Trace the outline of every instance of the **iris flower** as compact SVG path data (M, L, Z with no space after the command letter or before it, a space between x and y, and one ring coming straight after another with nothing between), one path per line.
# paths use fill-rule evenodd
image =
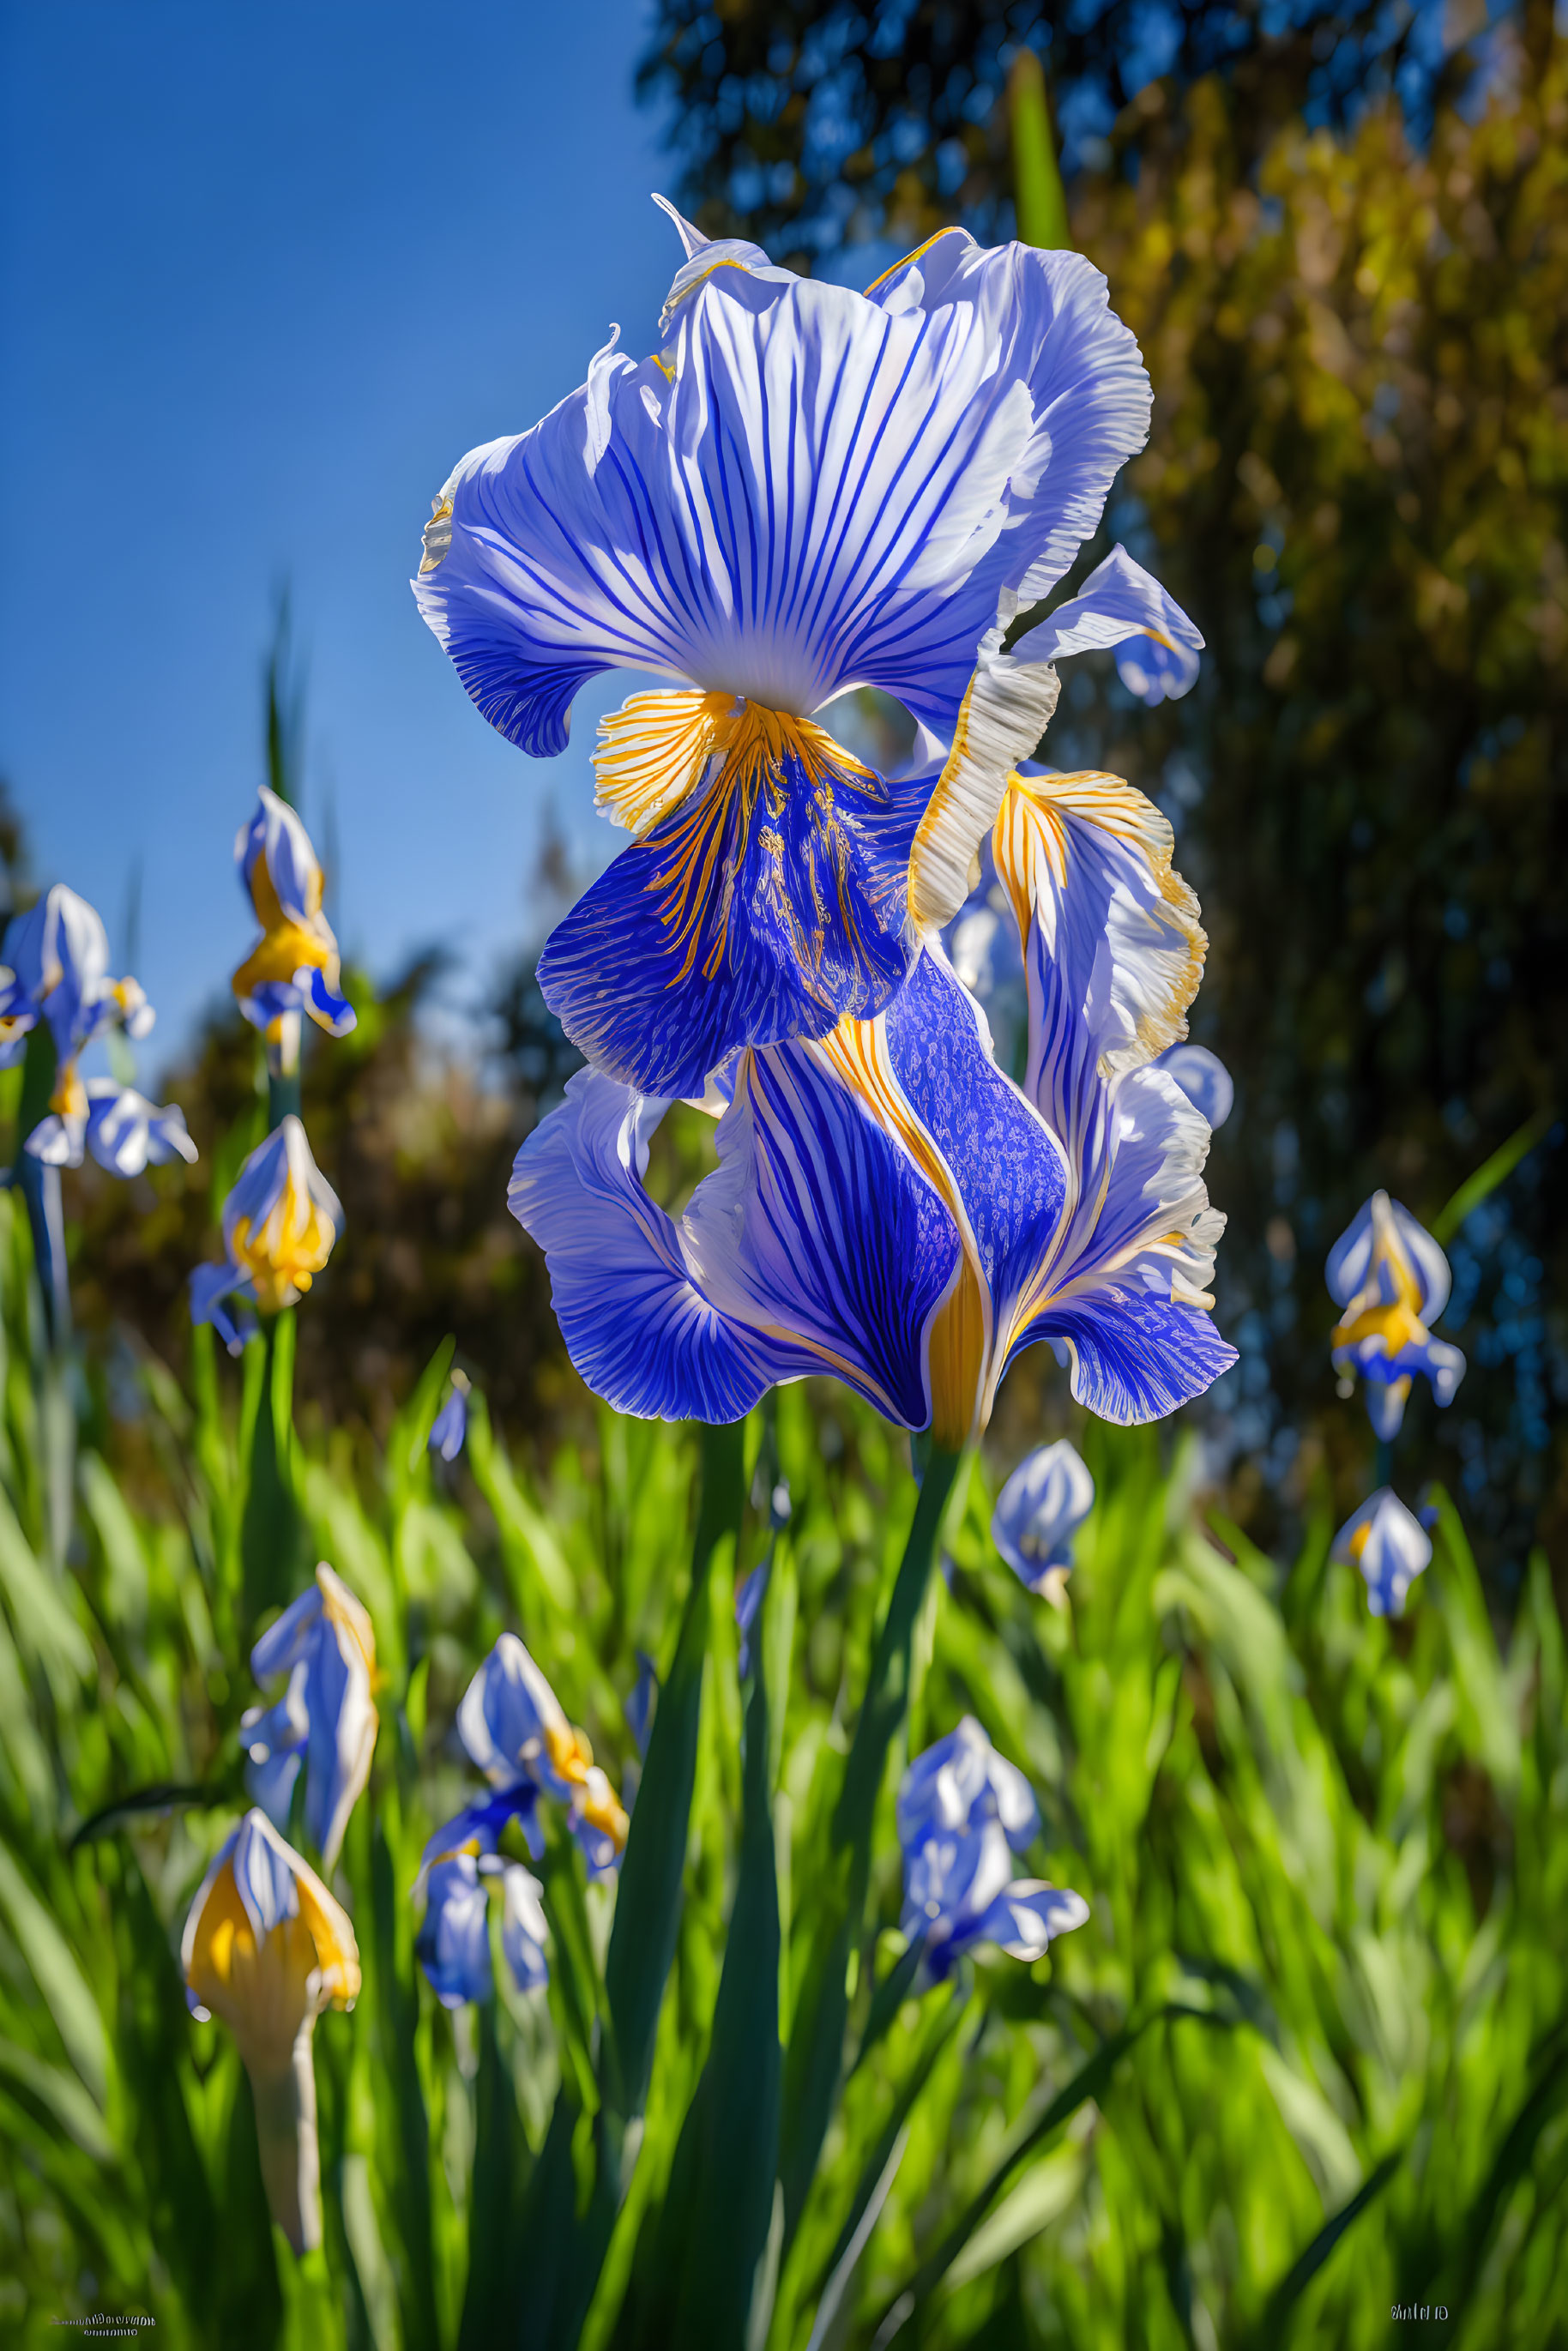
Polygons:
M1378 1439L1390 1442L1399 1430L1415 1374L1425 1375L1438 1406L1450 1403L1467 1366L1460 1349L1432 1337L1427 1325L1441 1314L1450 1291L1450 1272L1444 1251L1411 1214L1381 1189L1366 1203L1331 1252L1325 1271L1330 1292L1343 1311L1331 1337L1332 1361L1348 1394L1357 1374L1364 1380L1369 1417Z
M843 1020L827 1040L747 1050L727 1076L716 1171L700 1184L678 1222L655 1205L643 1185L650 1136L665 1106L595 1071L580 1072L518 1154L508 1197L515 1215L546 1250L557 1316L579 1373L616 1408L645 1416L735 1420L773 1383L822 1372L842 1378L893 1420L956 1449L984 1427L1008 1363L1041 1339L1071 1367L1072 1395L1101 1416L1127 1424L1161 1416L1207 1387L1235 1358L1209 1321L1213 1247L1224 1224L1202 1186L1208 1126L1172 1078L1147 1064L1181 1033L1205 949L1194 899L1170 868L1170 827L1147 800L1113 778L1093 775L1013 778L995 821L992 851L1022 943L1030 1000L1029 1057L1021 1086L998 1070L982 1012L934 946L925 946L900 995L874 1021Z
M681 682L634 695L600 729L597 806L635 839L557 928L538 965L539 987L574 1043L604 1072L651 1094L691 1096L737 1047L828 1036L844 1017L870 1019L889 1003L930 928L952 918L1010 768L1033 751L1057 698L1049 656L1002 653L1006 625L1058 583L1099 521L1115 472L1145 441L1151 392L1134 338L1109 309L1104 278L1080 255L1011 246L986 252L959 228L942 231L862 293L795 277L739 240L708 241L672 212L686 254L663 312L661 349L638 363L606 344L578 390L530 431L471 451L435 499L414 595L474 701L507 737L538 757L564 748L570 702L587 679L621 667ZM1067 608L1074 645L1128 639L1162 648L1176 691L1200 640L1176 607L1117 551L1091 609ZM821 714L863 685L900 698L923 728L925 772L905 786L877 776L833 738Z
M1070 1440L1063 1438L1033 1450L1009 1476L997 1501L991 1525L993 1541L1026 1587L1061 1606L1072 1560L1072 1538L1092 1508L1095 1493L1094 1479Z
M1433 1552L1430 1539L1420 1522L1386 1486L1368 1499L1338 1532L1330 1554L1334 1560L1358 1568L1367 1583L1370 1613L1379 1615L1402 1615L1409 1585L1427 1567Z
M998 1754L975 1718L967 1717L914 1761L902 1780L897 1801L897 1828L904 1862L904 1933L925 1940L924 1968L931 1978L943 1979L961 1957L982 1943L994 1943L1011 1956L1029 1962L1041 1958L1053 1937L1085 1923L1089 1907L1077 1893L1013 1875L1013 1855L1026 1850L1040 1829L1036 1802L1024 1776Z
M324 878L311 841L296 810L267 787L259 788L257 811L235 837L235 862L263 933L231 982L242 1014L267 1037L270 1064L278 1071L291 1070L297 1061L300 1015L304 1013L334 1038L350 1032L357 1023L353 1008L341 994L340 956L336 938L323 914Z
M466 1811L435 1834L426 1848L414 1894L423 1896L425 1909L416 1944L417 1956L437 1996L449 2009L490 1998L494 1986L489 1938L490 1892L496 1887L502 1893L502 1949L519 1991L536 1991L547 1981L546 1926L539 1883L520 1863L503 1859L497 1851L497 1838L508 1819L522 1818L533 1850L538 1835L531 1814L536 1793L530 1785L523 1806L504 1796Z
M191 1278L192 1322L213 1322L232 1353L240 1351L242 1336L225 1302L237 1297L274 1314L298 1301L327 1262L343 1221L340 1201L315 1165L301 1121L290 1113L245 1161L224 1207L223 1231L226 1258L223 1264L198 1267Z
M455 1850L481 1818L494 1828L514 1814L522 1822L535 1851L537 1831L529 1826L537 1797L542 1794L569 1806L569 1825L582 1849L592 1876L612 1875L624 1848L628 1820L603 1770L593 1762L591 1748L584 1733L571 1726L542 1671L517 1635L504 1633L469 1686L458 1711L457 1729L469 1755L496 1792L492 1803L466 1811L451 1828L462 1831L444 1850Z
M57 1081L50 1112L27 1136L26 1150L47 1165L79 1167L87 1152L110 1173L127 1178L141 1174L149 1165L164 1164L177 1156L193 1165L199 1155L179 1105L158 1106L138 1092L111 1079L83 1080L68 1065Z
M107 932L95 908L64 885L54 885L27 914L13 919L5 934L6 969L0 973L0 1067L14 1065L25 1051L26 1035L42 1021L50 1032L56 1058L55 1081L47 1113L26 1140L29 1154L47 1165L79 1166L87 1150L110 1173L128 1177L178 1155L192 1163L198 1156L178 1106L157 1107L131 1087L112 1079L82 1080L77 1064L84 1049L114 1029L138 1041L150 1032L155 1017L138 981L110 976Z
M294 1787L302 1766L307 1770L304 1824L328 1871L336 1864L350 1815L369 1778L379 1724L373 1694L378 1672L371 1620L359 1599L326 1562L320 1562L312 1586L291 1604L252 1648L251 1671L261 1683L287 1674L287 1687L271 1707L249 1708L241 1718L241 1739L249 1759L246 1778L251 1793L279 1828L287 1826Z
M263 2173L273 2215L298 2252L317 2248L321 2240L311 2042L317 2017L325 2006L351 2007L361 1985L359 1955L350 1921L323 1883L258 1810L252 1810L221 1848L196 1894L184 1927L181 1954L189 2005L201 2022L215 2016L231 2030L251 2078Z
M470 1382L460 1370L451 1374L451 1393L434 1420L427 1442L427 1450L438 1453L441 1458L450 1464L462 1449L465 1437Z

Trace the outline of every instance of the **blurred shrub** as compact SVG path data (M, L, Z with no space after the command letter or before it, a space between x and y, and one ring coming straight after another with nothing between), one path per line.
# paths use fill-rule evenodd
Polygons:
M1074 225L1145 349L1158 395L1150 449L1128 469L1118 535L1145 542L1210 642L1200 690L1155 726L1124 729L1109 691L1051 748L1068 765L1092 742L1112 765L1164 766L1164 795L1215 942L1194 1027L1237 1074L1238 1115L1216 1144L1213 1190L1232 1218L1221 1257L1222 1313L1245 1355L1230 1384L1229 1442L1274 1477L1330 1442L1325 1409L1323 1252L1376 1183L1431 1221L1471 1170L1532 1116L1551 1138L1460 1238L1458 1294L1444 1324L1472 1358L1458 1403L1428 1432L1493 1553L1520 1566L1534 1520L1568 1537L1568 1451L1549 1452L1546 1399L1568 1400L1568 1344L1542 1301L1568 1275L1568 1232L1550 1204L1568 1089L1563 877L1568 826L1568 47L1553 37L1536 56L1500 52L1489 91L1439 115L1427 149L1414 150L1392 105L1371 109L1347 140L1287 125L1247 177L1233 90L1211 78L1176 106L1155 86L1117 135L1138 171L1083 185Z

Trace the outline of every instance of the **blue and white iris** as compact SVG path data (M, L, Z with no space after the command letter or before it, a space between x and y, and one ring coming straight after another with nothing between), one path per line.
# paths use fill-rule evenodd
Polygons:
M238 832L235 852L237 870L264 934L233 977L233 989L244 1016L266 1034L276 1061L288 1067L298 1049L298 1016L303 1013L335 1038L351 1031L357 1023L353 1008L341 993L339 946L323 913L324 876L307 831L294 809L266 787L261 787L256 813Z
M491 1796L465 1809L435 1833L425 1848L415 1894L424 1894L425 1910L417 1953L437 1994L448 2007L487 1997L492 1988L488 1915L489 1893L498 1887L503 1896L502 1946L519 1990L532 1990L546 1981L545 1928L538 1884L522 1865L498 1852L502 1833L515 1822L536 1858L544 1851L537 1808L541 1795L568 1805L568 1822L594 1878L612 1876L625 1844L628 1819L582 1733L571 1726L547 1679L519 1638L505 1633L468 1687L458 1711L458 1732L473 1762L491 1784ZM637 1687L644 1707L643 1732L655 1686L650 1667Z
M1410 1213L1381 1189L1365 1204L1331 1252L1326 1270L1328 1288L1343 1313L1331 1337L1332 1361L1349 1392L1357 1374L1364 1380L1369 1417L1379 1439L1391 1442L1400 1426L1415 1374L1426 1376L1439 1407L1450 1403L1467 1366L1460 1349L1433 1337L1427 1326L1441 1314L1450 1291L1450 1270L1442 1249Z
M1386 1486L1369 1498L1338 1532L1330 1554L1335 1561L1357 1567L1367 1583L1370 1612L1379 1616L1403 1615L1408 1587L1431 1561L1432 1544L1424 1526Z
M1040 1814L1024 1776L997 1753L977 1721L967 1715L956 1729L918 1757L904 1775L897 1799L897 1828L904 1860L904 1933L923 1939L925 1972L938 1980L967 1953L984 1942L997 1945L1012 1957L1030 1962L1041 1957L1055 1936L1082 1925L1090 1913L1080 1895L1013 1874L1013 1856L1025 1851L1038 1834Z
M1150 1062L1180 1035L1205 952L1195 901L1170 869L1171 830L1151 803L1113 777L1030 775L1008 783L991 835L995 866L1019 936L1029 994L1029 1052L1021 1086L998 1070L983 1013L935 947L924 947L902 990L873 1022L845 1020L827 1039L746 1051L727 1074L716 1171L700 1185L678 1223L655 1205L643 1185L650 1135L666 1106L589 1070L518 1153L509 1196L513 1211L547 1252L557 1315L577 1369L616 1408L647 1416L733 1420L773 1383L821 1372L841 1377L893 1420L956 1447L985 1426L1007 1364L1024 1347L1044 1339L1071 1368L1072 1394L1101 1416L1127 1424L1160 1416L1205 1388L1236 1358L1213 1330L1207 1285L1223 1218L1209 1207L1201 1177L1209 1128L1176 1081Z
M470 1382L461 1371L452 1373L451 1393L434 1420L427 1442L427 1449L449 1463L455 1459L465 1442Z
M158 1106L118 1079L81 1080L77 1061L88 1046L114 1030L138 1041L150 1032L155 1017L137 980L110 976L107 932L95 908L69 889L57 883L29 912L11 921L5 936L5 970L0 972L0 1067L13 1066L25 1051L27 1034L41 1022L48 1028L57 1062L49 1109L26 1140L28 1154L48 1165L78 1167L88 1151L110 1172L127 1178L177 1156L193 1163L198 1155L178 1106Z
M570 702L585 680L614 667L654 672L683 684L635 695L601 730L599 806L637 837L557 929L538 966L540 987L574 1042L605 1072L650 1094L691 1096L737 1047L827 1036L842 1018L870 1019L888 1004L927 934L956 914L1010 768L1032 752L1056 701L1055 653L1136 637L1167 690L1181 691L1200 641L1173 604L1118 550L1083 596L1005 656L1000 632L1022 608L1050 593L1096 527L1115 471L1145 440L1151 393L1134 339L1109 310L1104 280L1081 256L1011 246L988 253L959 229L942 232L862 294L793 277L749 244L708 241L674 214L687 254L664 309L662 350L639 363L606 346L583 385L529 432L470 452L436 499L414 594L479 709L510 739L538 757L564 747ZM919 721L936 764L908 786L879 778L833 740L816 715L862 684L899 697Z
M158 1106L135 1089L110 1078L82 1081L74 1072L56 1084L54 1107L27 1137L26 1149L46 1165L78 1167L88 1153L107 1171L125 1179L141 1174L149 1165L165 1164L176 1157L193 1165L199 1156L179 1105Z
M287 1687L272 1706L250 1708L241 1718L240 1735L247 1755L246 1782L253 1797L280 1830L286 1830L296 1782L302 1768L307 1771L304 1816L307 1832L329 1872L336 1863L350 1813L368 1782L377 1735L375 1643L371 1622L361 1603L329 1565L320 1562L312 1586L291 1604L252 1648L250 1667L258 1683L287 1675Z
M591 1876L609 1876L616 1869L625 1843L628 1821L605 1771L593 1761L591 1748L584 1733L571 1725L544 1674L517 1635L504 1633L471 1683L459 1708L456 1727L469 1756L500 1799L514 1802L519 1817L530 1811L539 1794L568 1806L568 1824L583 1852Z
M998 1550L1028 1588L1061 1605L1066 1577L1072 1566L1072 1539L1092 1508L1095 1493L1093 1478L1069 1439L1036 1448L1019 1464L1004 1485L994 1510L990 1531Z
M272 1315L295 1303L326 1264L342 1223L341 1204L315 1165L301 1121L289 1113L246 1160L225 1205L223 1222L225 1261L196 1268L191 1278L190 1312L193 1323L212 1322L232 1353L240 1352L244 1337L226 1303L236 1297Z
M502 1895L502 1950L518 1990L528 1993L549 1980L541 1884L521 1863L500 1856L496 1841L508 1820L520 1819L532 1852L540 1849L533 1812L537 1793L530 1786L522 1801L504 1797L468 1810L436 1834L426 1848L415 1893L424 1896L424 1914L416 1940L416 1955L440 2001L449 2008L489 1999L494 1988L490 1942L491 1894Z

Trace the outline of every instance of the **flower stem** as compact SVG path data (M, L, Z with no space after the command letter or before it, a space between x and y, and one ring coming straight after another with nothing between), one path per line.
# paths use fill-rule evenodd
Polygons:
M261 2168L272 2217L297 2255L315 2251L323 2243L312 2042L315 2020L312 2014L301 2025L287 2064L277 2070L250 2072Z
M27 1035L17 1121L17 1148L13 1178L26 1203L50 1345L58 1351L69 1342L71 1322L59 1168L43 1163L26 1149L27 1138L48 1113L57 1077L57 1056L52 1033L42 1020Z

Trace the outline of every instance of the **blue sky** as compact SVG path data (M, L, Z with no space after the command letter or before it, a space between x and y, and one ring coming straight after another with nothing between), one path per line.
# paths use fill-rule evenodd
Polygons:
M251 935L231 865L232 841L260 779L259 678L277 585L287 580L309 672L304 815L319 828L330 793L341 853L336 915L342 942L382 973L434 938L460 947L475 988L528 926L528 891L543 810L551 800L580 861L601 863L615 840L591 813L593 725L627 688L609 679L581 695L562 759L531 762L485 726L416 614L407 586L430 498L464 450L530 423L579 382L614 319L631 350L648 349L679 247L647 193L674 183L657 118L634 108L630 83L645 18L639 0L567 9L529 0L470 0L455 12L396 0L269 0L266 9L194 0L5 0L0 10L0 266L5 301L3 496L11 549L0 578L0 768L26 821L37 878L65 880L98 904L121 953L130 871L141 861L139 973L160 1012L154 1068L222 987Z

